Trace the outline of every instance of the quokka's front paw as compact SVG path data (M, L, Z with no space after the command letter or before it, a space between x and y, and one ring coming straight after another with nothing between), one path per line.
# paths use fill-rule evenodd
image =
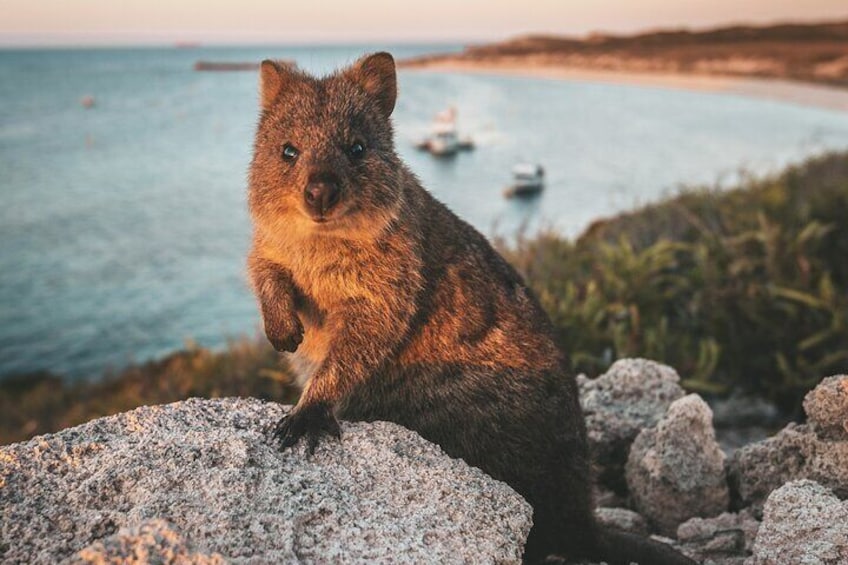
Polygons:
M322 435L329 435L337 439L341 439L340 425L327 404L315 404L302 407L297 407L282 418L277 424L274 431L274 438L279 441L280 447L283 450L296 444L300 438L305 436L308 442L309 452L313 454Z
M274 348L280 352L294 352L302 341L303 337L304 329L299 319L295 316L290 320L286 322L282 322L266 323L266 336Z

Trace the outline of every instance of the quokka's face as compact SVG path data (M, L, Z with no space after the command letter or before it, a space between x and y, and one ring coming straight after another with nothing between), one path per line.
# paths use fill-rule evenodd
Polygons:
M267 61L263 62L261 74L261 93L262 113L257 133L250 175L250 204L255 220L279 228L282 221L318 233L358 229L372 221L382 221L397 205L399 198L398 176L399 164L393 148L393 135L389 117L394 107L396 92L395 65L388 53L379 53L362 59L348 69L322 79L313 78L288 65Z

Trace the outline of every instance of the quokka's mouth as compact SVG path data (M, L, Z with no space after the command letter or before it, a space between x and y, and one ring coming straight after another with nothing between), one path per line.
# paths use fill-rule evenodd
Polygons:
M321 210L309 209L305 207L301 209L302 214L311 221L312 226L318 229L323 228L327 228L338 225L340 221L347 217L350 210L349 206L343 204L335 206L328 210Z
M341 218L345 216L344 210L338 210L334 209L322 214L312 213L305 214L312 221L314 225L326 226L330 224L336 224Z
M338 219L337 214L324 214L320 215L316 214L308 214L309 219L312 221L313 226L318 226L322 227L330 225L335 223Z

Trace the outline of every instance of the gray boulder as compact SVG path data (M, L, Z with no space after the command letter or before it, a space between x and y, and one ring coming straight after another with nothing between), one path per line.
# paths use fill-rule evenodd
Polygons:
M606 373L594 379L578 376L581 403L585 416L589 443L599 482L604 486L621 494L625 494L624 468L632 442L643 428L655 425L662 417L673 401L683 397L685 393L679 384L680 378L674 369L650 360L640 359L623 359L614 363Z
M848 438L844 438L838 431L847 416L843 413L848 377L829 377L806 396L804 404L810 418L810 423L804 425L790 424L774 436L762 441L742 448L735 452L729 461L728 472L735 502L738 507L750 506L759 514L766 499L772 491L789 481L806 478L816 481L843 497L848 496Z
M635 509L649 520L664 535L673 537L679 524L693 517L710 517L727 510L729 503L729 494L724 469L725 457L717 443L712 425L712 414L708 405L695 393L673 402L666 415L655 427L642 430L632 445L626 468L627 483Z
M226 561L294 563L391 561L397 563L444 562L519 562L531 522L532 508L508 486L453 458L411 431L390 423L343 423L343 442L324 441L311 457L302 444L281 454L266 431L285 413L281 405L249 399L192 400L161 406L145 407L25 442L0 447L0 561L48 563L71 559L97 561L97 556L156 555L169 551L203 562Z
M848 502L841 501L828 489L812 480L791 481L771 493L765 504L762 521L754 544L753 557L747 562L753 565L780 565L792 563L826 565L843 565L848 562Z

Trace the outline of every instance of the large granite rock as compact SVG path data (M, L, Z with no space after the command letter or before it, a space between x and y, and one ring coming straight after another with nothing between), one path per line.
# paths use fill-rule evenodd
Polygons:
M697 394L691 394L672 403L667 413L655 427L645 429L638 435L631 448L626 470L627 485L636 510L648 519L664 535L673 537L679 524L693 517L710 517L728 509L729 495L724 469L725 456L718 445L712 425L712 413L709 407Z
M672 402L683 397L685 393L679 384L680 378L674 369L653 361L642 359L623 359L614 363L606 373L595 379L589 379L582 375L578 377L581 403L585 415L589 443L599 482L605 487L621 494L627 493L624 481L624 468L632 442L643 428L653 426L661 419Z
M52 563L64 560L99 562L131 560L140 555L183 555L187 562L210 563L226 561L293 563L391 561L395 563L520 562L524 541L531 525L531 509L527 503L506 485L447 455L412 432L391 423L343 424L343 442L325 441L311 458L302 445L281 454L265 431L283 414L284 406L247 399L188 400L165 406L146 407L17 444L0 447L0 562Z
M848 562L848 502L839 500L830 490L813 481L800 480L787 483L770 494L764 507L763 518L754 546L753 557L748 561L753 565L780 565L792 563L826 565L843 565Z
M790 424L774 436L736 451L729 461L728 471L736 506L741 507L751 506L759 514L766 499L772 491L789 481L806 478L816 481L833 490L840 496L848 497L848 439L839 431L848 416L842 411L845 406L848 377L840 376L826 379L805 397L804 405L809 415L810 423L802 425Z

